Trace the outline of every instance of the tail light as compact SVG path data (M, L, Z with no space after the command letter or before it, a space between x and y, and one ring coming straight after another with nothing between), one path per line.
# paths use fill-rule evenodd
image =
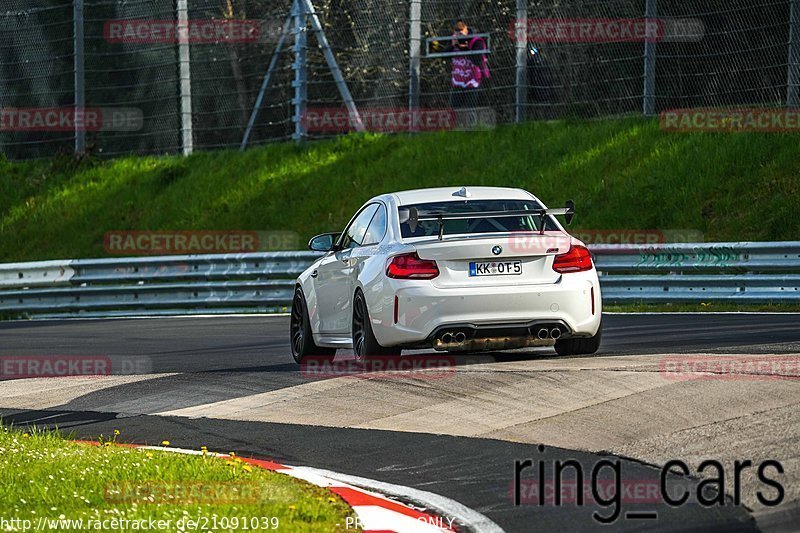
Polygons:
M593 265L590 252L585 246L577 245L573 245L568 252L556 256L553 265L553 270L559 273L569 273L586 271L592 269Z
M416 252L396 256L391 259L387 267L386 273L388 277L398 279L424 279L429 280L437 277L440 273L437 265L435 261L420 259Z

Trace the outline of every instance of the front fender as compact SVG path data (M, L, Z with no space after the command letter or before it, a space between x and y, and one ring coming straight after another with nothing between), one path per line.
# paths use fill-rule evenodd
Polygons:
M318 301L316 291L313 283L312 272L316 270L323 258L319 258L300 274L296 280L295 285L300 287L305 298L309 316L310 325L313 335L319 332L320 319L318 309Z

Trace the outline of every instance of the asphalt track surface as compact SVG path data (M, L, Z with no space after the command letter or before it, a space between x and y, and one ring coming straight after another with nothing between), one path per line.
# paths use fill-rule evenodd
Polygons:
M595 511L606 517L619 507L620 517L602 530L724 531L791 530L797 519L799 381L795 380L746 380L722 387L718 382L674 388L671 394L656 370L664 354L787 355L800 354L800 316L794 315L738 314L606 315L602 351L593 358L557 358L551 349L460 358L451 380L341 377L311 380L291 361L287 343L288 317L232 317L53 321L0 323L0 357L69 355L110 357L116 374L99 378L6 379L0 382L0 415L16 424L55 425L88 440L118 428L129 442L156 444L167 438L175 446L208 449L274 459L288 464L312 466L420 489L454 499L486 515L506 531L598 530ZM659 468L668 458L683 459L694 469L702 457L717 457L724 463L731 458L780 460L786 469L786 500L779 508L753 510L752 495L743 505L701 506L696 499L698 479L672 476L667 487L691 493L689 502L677 508L635 492L658 484ZM573 459L581 465L587 478L600 459L619 460L623 483L632 490L619 505L537 504L523 492L531 473L524 473L522 505L513 504L514 462L527 459L551 469L554 461ZM547 414L525 412L543 404L549 388L571 392ZM571 405L573 391L597 390L590 403ZM731 414L703 418L723 404ZM673 406L687 401L686 414ZM655 513L656 517L636 517L636 512ZM404 418L404 409L418 414ZM637 410L637 405L661 406Z

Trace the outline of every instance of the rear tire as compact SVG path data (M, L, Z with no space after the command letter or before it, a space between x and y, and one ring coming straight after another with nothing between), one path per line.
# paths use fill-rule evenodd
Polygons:
M336 349L318 347L314 341L309 318L306 301L301 288L297 287L294 294L290 322L290 341L293 358L299 365L305 358L315 356L327 359L332 359L335 357Z
M600 347L602 336L602 321L597 332L593 337L585 338L572 338L556 341L555 345L555 349L558 354L562 356L575 355L590 355L596 353Z
M354 295L353 306L352 336L353 350L356 360L364 362L377 358L400 354L401 350L397 348L387 348L382 346L377 340L374 335L364 295L359 289Z

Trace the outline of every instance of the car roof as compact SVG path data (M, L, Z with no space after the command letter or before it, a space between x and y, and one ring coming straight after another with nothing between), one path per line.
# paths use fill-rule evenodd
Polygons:
M474 200L530 200L534 197L527 191L516 188L474 186L456 187L446 187L410 190L392 193L398 206L433 202L456 201L465 199ZM466 189L468 196L461 194L462 189Z

